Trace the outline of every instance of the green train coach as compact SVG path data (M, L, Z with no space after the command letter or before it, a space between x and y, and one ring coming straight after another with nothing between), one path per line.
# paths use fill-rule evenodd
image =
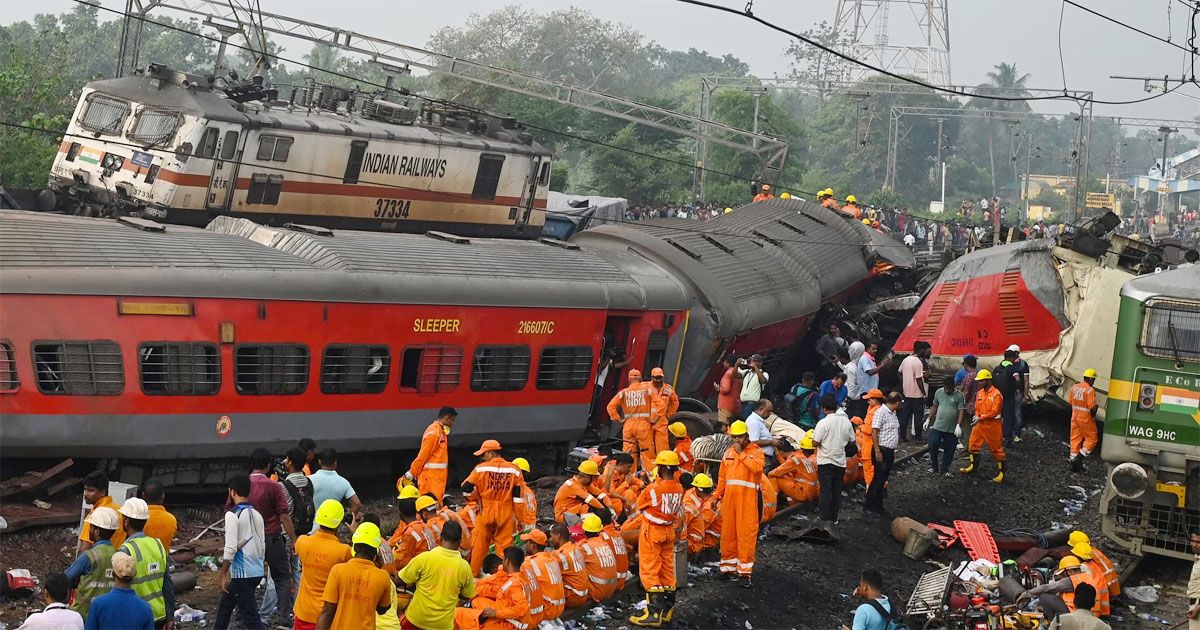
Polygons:
M1186 266L1133 279L1122 288L1101 452L1109 473L1100 504L1104 531L1107 536L1138 556L1149 553L1185 559L1194 558L1188 547L1188 533L1200 526L1200 266Z

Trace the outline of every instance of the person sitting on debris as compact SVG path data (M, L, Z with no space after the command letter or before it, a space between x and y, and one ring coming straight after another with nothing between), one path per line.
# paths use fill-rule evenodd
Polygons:
M563 583L566 591L566 607L573 608L581 606L589 601L589 583L583 553L578 544L572 541L570 530L565 523L559 522L552 527L550 537L550 545L557 550L561 561Z
M770 478L774 479L780 491L793 502L806 502L816 500L819 495L815 449L812 438L812 430L806 433L800 445L800 451L796 451L789 440L782 440L780 446L784 460L780 465L769 473Z
M542 599L541 620L548 621L558 619L565 609L566 598L561 569L561 563L556 552L548 548L549 539L543 530L534 529L520 537L526 546L526 558L521 569L528 577L531 573L536 579L537 583L536 587Z
M99 507L92 510L84 522L91 528L91 533L94 543L90 548L80 554L66 571L66 576L71 583L78 582L72 607L75 612L86 617L92 600L110 591L113 587L111 559L117 550L110 542L119 524L119 514L110 507Z
M1121 595L1121 588L1119 574L1114 564L1101 549L1091 544L1089 536L1083 531L1075 530L1070 533L1068 540L1068 545L1073 548L1080 544L1089 545L1092 557L1083 563L1095 574L1103 575L1107 582L1111 596L1115 597Z
M17 630L84 630L84 621L79 612L68 608L67 604L70 596L70 581L63 573L50 573L44 583L43 601L47 604L41 612L31 614ZM104 545L111 548L111 544Z
M633 473L634 461L633 456L623 451L618 451L612 454L612 459L605 464L603 474L598 485L607 496L606 499L617 514L632 512L636 502L636 498L644 484L641 476Z
M1050 623L1049 630L1110 630L1111 626L1098 618L1093 614L1091 609L1095 602L1096 596L1096 589L1090 584L1082 583L1075 586L1073 598L1076 608L1073 612L1061 614Z
M603 509L610 507L606 502L607 494L596 487L595 482L600 473L597 463L589 460L581 462L575 474L561 485L556 493L554 500L554 517L556 521L563 522L566 514L572 514L578 516L585 514L592 508Z
M603 530L603 523L597 514L588 514L581 520L585 539L579 546L583 552L585 567L589 582L589 595L593 602L600 603L611 597L617 590L617 575L616 558L611 546L601 534Z
M1096 605L1099 616L1108 617L1111 613L1111 591L1108 585L1108 578L1100 568L1090 562L1094 559L1094 550L1090 543L1079 543L1071 547L1071 554L1080 560L1082 568L1094 578L1098 589L1098 594Z
M453 628L457 605L460 599L469 599L475 595L475 584L469 564L462 556L459 546L463 533L459 522L451 521L443 526L440 546L435 550L421 554L399 572L398 579L412 588L413 596L401 619L401 628Z
M420 497L399 499L397 505L399 520L396 530L393 534L385 543L391 546L394 554L395 566L397 570L404 567L419 554L436 547L434 536L429 527L419 516L416 504Z
M109 483L108 475L103 471L94 471L85 477L83 483L84 501L92 506L93 510L100 507L108 507L114 510L119 510L120 506L116 504L108 493ZM87 524L86 520L80 531L79 538L80 542L79 549L81 553L91 547L96 542L91 534L91 526ZM114 548L120 548L126 537L123 521L110 541Z
M868 569L862 573L859 584L854 594L866 601L856 609L851 627L844 625L840 626L842 630L887 630L893 627L893 608L890 600L882 594L883 579L878 570Z
M610 510L597 510L596 514L601 520L603 527L601 535L613 550L617 564L617 591L622 590L632 575L629 570L630 566L628 548L620 531L612 520Z
M1024 591L1017 599L1018 604L1031 598L1037 598L1045 617L1052 619L1065 613L1074 611L1079 607L1089 603L1088 607L1093 613L1100 614L1099 601L1107 597L1107 589L1102 576L1093 576L1083 568L1078 558L1071 554L1062 558L1054 575L1055 579L1045 584ZM1082 584L1088 584L1093 587L1094 593L1090 601L1083 600L1075 602L1075 589Z
M675 439L674 452L679 456L680 462L680 470L691 473L693 469L694 459L691 452L691 439L688 434L686 425L681 422L674 422L667 427Z

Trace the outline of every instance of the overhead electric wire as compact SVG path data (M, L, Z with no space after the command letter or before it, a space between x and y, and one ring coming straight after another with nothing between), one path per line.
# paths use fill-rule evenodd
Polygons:
M1192 55L1194 51L1162 37L1149 32L1101 13L1079 3L1074 0L1062 0L1063 2L1093 15L1120 26L1181 50Z

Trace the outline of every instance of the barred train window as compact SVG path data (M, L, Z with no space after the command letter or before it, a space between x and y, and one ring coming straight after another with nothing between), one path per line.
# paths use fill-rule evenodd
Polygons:
M33 343L33 357L39 390L44 394L53 395L116 395L123 392L124 384L123 362L119 346L113 341L99 340L95 341L43 341Z
M537 375L537 388L543 390L572 390L583 389L589 384L593 359L593 352L591 346L559 346L545 348L541 351Z
M15 349L12 343L6 339L0 342L0 393L9 393L17 391L19 387L19 381L16 369L15 353Z
M172 139L178 126L180 117L177 112L155 109L145 107L139 110L133 128L127 135L129 139L139 143L154 144L165 143Z
M647 351L643 374L647 376L654 367L663 367L663 363L665 359L668 342L668 333L664 330L654 330L649 335L647 341Z
M1152 299L1146 303L1144 329L1139 347L1144 354L1151 357L1188 362L1200 362L1200 303L1189 303L1170 300Z
M399 386L403 390L414 390L419 393L447 393L456 390L459 385L462 366L463 352L462 348L455 345L430 344L426 345L405 347L402 359Z
M321 374L321 392L325 394L347 394L380 393L386 389L390 368L390 354L387 346L377 345L330 345L324 350Z
M209 343L171 342L149 342L139 345L139 361L142 391L148 395L214 395L220 390L220 355L216 345Z
M93 93L88 98L84 109L78 121L81 127L88 130L104 134L116 134L120 132L130 111L130 104L123 100L100 94Z
M297 395L303 393L307 387L309 375L309 351L307 347L300 345L276 344L264 345L240 345L235 348L235 382L238 393L245 395Z
M483 345L475 349L471 379L471 390L476 391L515 391L523 389L527 381L530 363L530 350L528 346Z

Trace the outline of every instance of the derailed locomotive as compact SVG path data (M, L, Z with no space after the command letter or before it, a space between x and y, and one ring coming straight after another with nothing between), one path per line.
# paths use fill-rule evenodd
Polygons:
M155 64L136 75L86 84L51 170L48 187L39 198L40 210L92 216L137 216L163 222L203 226L218 216L246 217L272 226L292 222L340 228L394 232L444 230L468 236L536 238L542 231L551 170L551 154L510 118L486 115L445 103L424 104L393 94L365 94L330 86L303 86L281 101L275 91L256 84L221 89L212 77L189 75Z

